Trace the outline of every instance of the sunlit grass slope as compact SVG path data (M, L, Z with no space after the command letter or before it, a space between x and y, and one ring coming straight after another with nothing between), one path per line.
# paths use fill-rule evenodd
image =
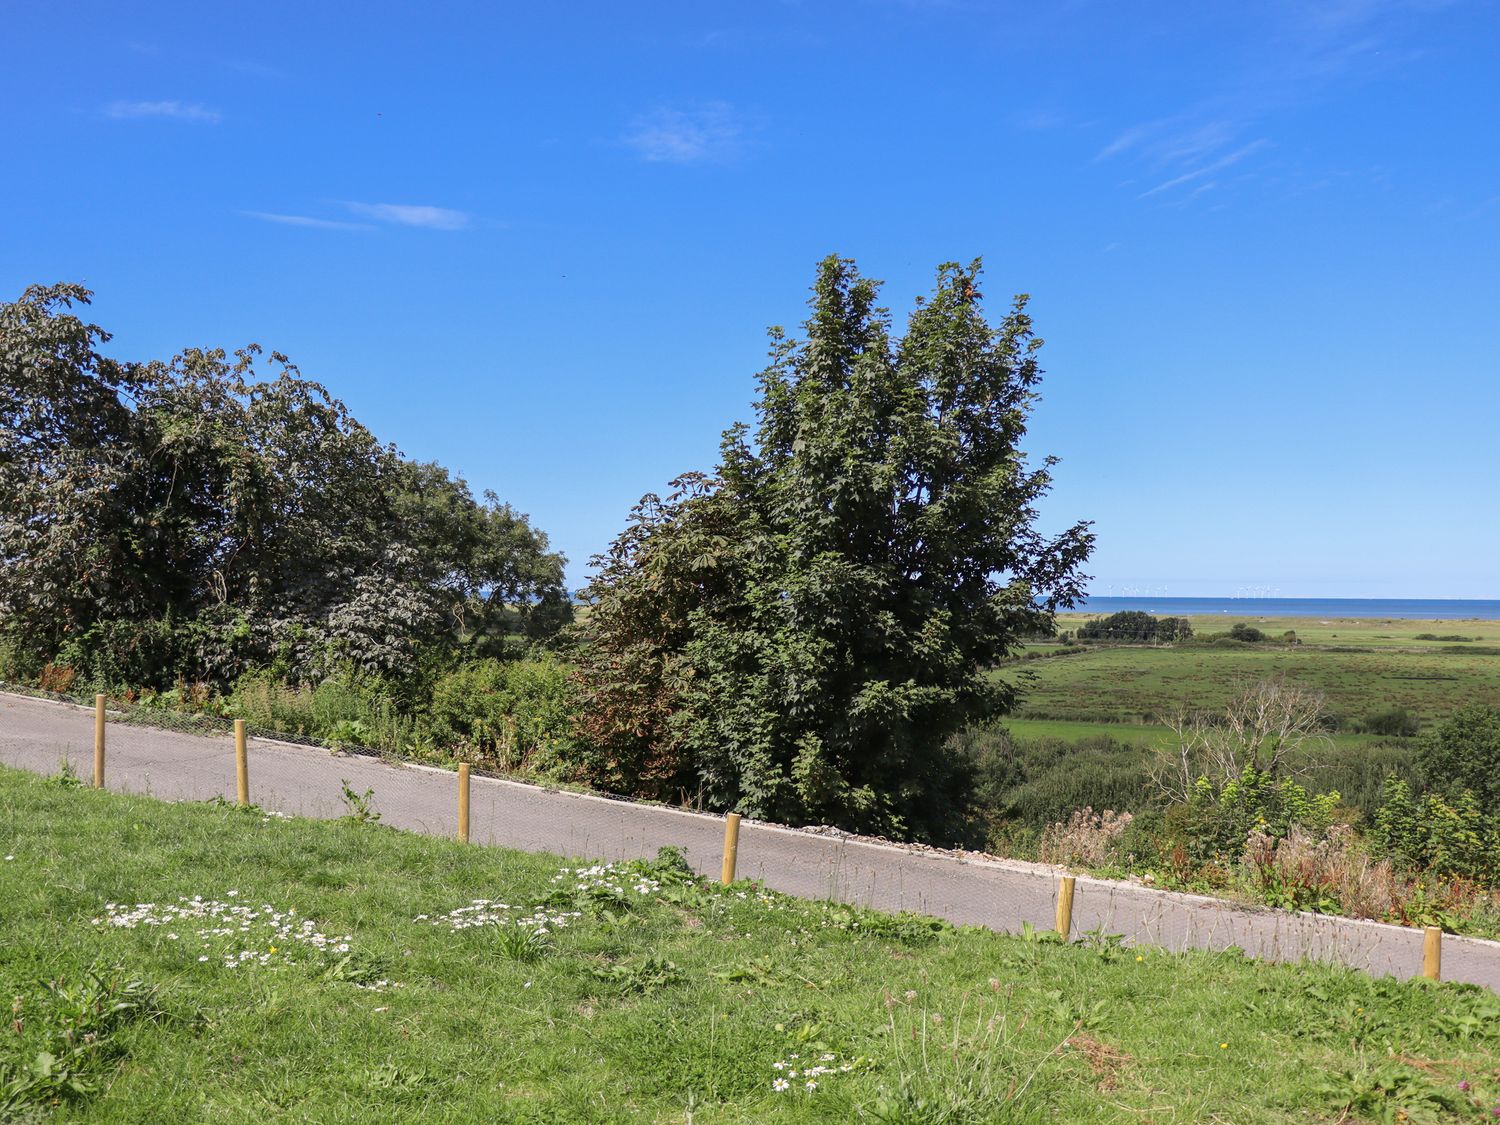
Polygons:
M612 867L436 841L362 822L316 823L209 805L167 805L0 771L0 991L15 1021L0 1033L0 1119L147 1121L695 1122L1306 1121L1395 1112L1478 1117L1500 1100L1496 1053L1500 1000L1472 989L1370 980L1350 971L1254 964L1233 955L1175 955L1123 948L1103 934L1068 947L784 898L744 884L726 890L701 883L672 861Z

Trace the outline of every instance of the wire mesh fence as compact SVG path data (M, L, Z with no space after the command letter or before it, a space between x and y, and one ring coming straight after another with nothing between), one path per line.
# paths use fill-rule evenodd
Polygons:
M773 890L813 899L833 899L893 912L905 910L1007 932L1056 929L1066 936L1120 935L1128 942L1173 950L1234 948L1263 960L1326 960L1380 975L1436 975L1500 990L1500 944L1326 915L1297 914L1082 876L1051 867L767 824L544 787L463 770L393 761L365 748L331 747L246 725L243 743L236 739L233 718L182 715L107 702L102 766L107 787L172 800L244 800L266 816L352 817L428 834L563 856L614 861L650 857L667 845L684 850L690 864L706 878L750 878ZM94 699L32 690L28 701L12 694L0 709L0 762L51 774L64 762L81 779L92 775L95 745Z

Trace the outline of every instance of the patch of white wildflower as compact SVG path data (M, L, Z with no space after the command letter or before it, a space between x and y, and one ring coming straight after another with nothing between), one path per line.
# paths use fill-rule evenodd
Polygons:
M345 956L351 952L352 935L333 936L323 932L316 921L299 917L295 908L280 910L269 904L254 906L193 896L180 898L176 904L138 903L133 905L106 903L103 916L92 918L92 925L123 929L161 928L166 940L182 941L181 931L190 930L204 951L196 959L201 963L214 962L227 969L276 964L296 965L298 956L323 959ZM230 890L225 897L236 898L239 892Z
M778 1072L772 1082L773 1090L782 1094L796 1088L810 1093L815 1092L825 1079L854 1071L860 1061L843 1059L833 1052L823 1052L814 1059L810 1056L805 1060L797 1053L790 1053L785 1058L772 1063L772 1069Z
M623 900L633 893L642 898L660 892L662 885L660 881L627 865L607 863L577 869L563 868L553 877L552 882L561 884L571 883L574 890L594 895L602 894L614 896Z
M508 913L517 908L497 900L473 899L470 904L436 916L424 914L415 916L414 921L446 927L455 932L479 927L512 925L529 928L540 934L546 934L554 929L564 927L572 920L579 918L581 914L575 911L549 911L543 908L537 908L525 916L515 917Z
M649 897L661 891L663 883L634 865L608 863L578 868L561 868L550 881L558 886L545 903L534 906L518 907L499 900L475 898L466 905L438 915L422 914L415 916L414 921L448 928L454 932L488 926L518 926L545 935L582 917L583 911L565 908L577 904L608 907L611 903L626 905L633 901Z

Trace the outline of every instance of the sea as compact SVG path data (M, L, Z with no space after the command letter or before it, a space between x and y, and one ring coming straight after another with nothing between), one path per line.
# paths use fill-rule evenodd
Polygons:
M1161 616L1219 615L1245 618L1284 617L1446 620L1500 620L1500 600L1440 599L1271 598L1252 597L1090 597L1072 611L1103 615L1128 610L1138 610Z

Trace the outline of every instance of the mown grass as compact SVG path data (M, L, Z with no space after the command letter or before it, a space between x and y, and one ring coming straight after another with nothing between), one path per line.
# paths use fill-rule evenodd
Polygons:
M1325 967L1262 966L1234 956L1127 950L1104 938L1063 946L782 898L743 884L725 891L687 877L671 863L603 876L625 886L623 903L607 892L574 893L556 858L463 846L362 824L283 820L212 805L168 805L1 771L0 884L0 985L18 1023L0 1033L0 1091L31 1086L9 1112L50 1109L60 1121L857 1121L908 1122L1212 1120L1274 1122L1402 1112L1456 1118L1486 1114L1500 1098L1500 1000L1477 989L1375 980ZM263 933L200 942L192 924L111 928L107 904L170 903L192 896L297 913L351 949L270 953ZM505 924L454 930L425 921L478 899L506 901ZM510 920L537 906L581 916L525 941ZM41 1052L75 1069L76 1086L38 1095L34 1072ZM802 1073L812 1058L833 1069L809 1092ZM224 969L243 944L270 960Z

